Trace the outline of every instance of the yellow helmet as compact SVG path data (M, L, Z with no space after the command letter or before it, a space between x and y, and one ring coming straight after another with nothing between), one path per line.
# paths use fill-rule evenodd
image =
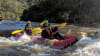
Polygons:
M27 25L29 23L30 25L31 21L27 21Z

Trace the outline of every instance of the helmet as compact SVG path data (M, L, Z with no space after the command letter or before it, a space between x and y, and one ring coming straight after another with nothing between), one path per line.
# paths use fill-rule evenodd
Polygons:
M43 26L43 24L49 23L48 22L48 20L45 20L41 22L40 25Z
M32 21L27 21L27 24L30 24L31 22Z

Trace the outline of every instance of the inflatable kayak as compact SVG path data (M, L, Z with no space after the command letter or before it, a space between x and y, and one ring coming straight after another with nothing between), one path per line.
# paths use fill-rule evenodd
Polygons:
M37 39L43 43L46 44L56 47L66 47L72 45L74 43L76 43L77 39L77 37L75 36L69 35L65 35L63 36L67 39L63 40L53 39L48 39L37 36L33 36L29 37L32 39Z
M68 35L66 34L64 35L65 39L64 40L52 39L43 38L40 36L31 36L26 38L30 38L32 40L36 39L43 43L43 44L47 44L55 47L67 47L72 45L74 45L72 44L77 42L77 37L72 35ZM18 33L17 34L18 36ZM19 34L19 36L20 36L20 35Z

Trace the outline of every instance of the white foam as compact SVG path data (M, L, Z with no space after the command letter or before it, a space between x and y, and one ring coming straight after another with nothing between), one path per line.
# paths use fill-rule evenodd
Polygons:
M31 54L34 55L36 54L33 52L36 52L38 56L42 56L45 55L43 56L48 55L47 56L54 54L56 55L57 53L55 52L61 52L59 53L67 52L64 54L68 54L66 55L70 54L70 56L72 55L75 56L77 53L77 56L86 56L84 55L89 56L100 56L100 40L99 42L100 39L93 39L90 37L86 37L84 36L80 41L75 44L76 48L75 46L76 49L73 49L74 46L72 47L68 50L69 49L63 50L61 50L49 48L49 46L45 46L41 44L34 44L36 43L29 45L24 45L28 47L29 48L26 48L22 47L26 50L28 50L33 53ZM13 46L14 45L18 46L17 45L17 44L21 45L19 47L21 50L22 46L24 46L23 42L24 43L26 42L24 41L23 40L27 39L30 41L31 40L27 38L30 36L24 35L22 39L24 39L22 40L14 41L15 40L10 40L4 37L1 37L0 39L0 43L4 43L8 44L9 46L9 44ZM75 51L71 53L69 51ZM47 51L49 54L47 55ZM1 44L3 45L5 44ZM63 53L62 55L64 55Z

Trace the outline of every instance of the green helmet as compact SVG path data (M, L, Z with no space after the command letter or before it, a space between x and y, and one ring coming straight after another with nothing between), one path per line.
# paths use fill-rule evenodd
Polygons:
M45 20L42 22L43 24L48 23L48 20Z

